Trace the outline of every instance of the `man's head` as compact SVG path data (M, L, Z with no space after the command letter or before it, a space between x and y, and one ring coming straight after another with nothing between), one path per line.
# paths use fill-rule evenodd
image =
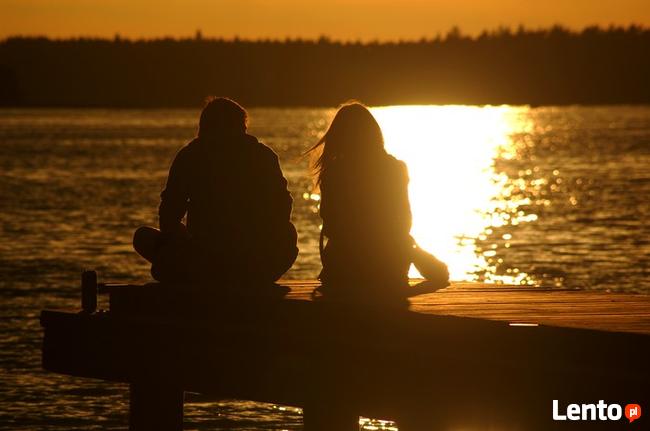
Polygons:
M247 125L247 113L244 108L234 101L228 98L222 97L209 97L200 117L198 136L203 138L218 137L230 137L242 135L246 133Z

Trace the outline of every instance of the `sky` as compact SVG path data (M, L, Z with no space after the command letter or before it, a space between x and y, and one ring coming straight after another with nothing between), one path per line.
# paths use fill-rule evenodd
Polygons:
M15 35L43 35L53 37L87 36L145 38L169 36L176 37L192 37L199 29L205 37L276 38L296 37L315 38L324 35L340 40L375 40L416 39L444 34L453 26L458 26L466 34L475 35L485 29L494 29L500 26L516 27L521 24L531 28L547 27L557 23L577 30L589 25L627 25L633 23L650 26L650 0L388 0L57 0L0 0L0 38Z

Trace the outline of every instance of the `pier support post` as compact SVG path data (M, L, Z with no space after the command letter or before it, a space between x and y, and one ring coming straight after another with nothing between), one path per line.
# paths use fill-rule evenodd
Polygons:
M130 384L130 398L129 431L182 431L183 427L183 410L184 394L182 389L178 388L150 382L135 382Z

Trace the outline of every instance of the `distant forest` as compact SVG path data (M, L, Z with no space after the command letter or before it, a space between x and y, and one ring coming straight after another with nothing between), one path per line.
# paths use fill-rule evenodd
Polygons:
M352 97L373 105L422 103L497 104L579 104L650 103L650 28L636 26L603 28L593 27L573 32L558 26L540 30L502 28L473 37L464 36L457 27L443 36L415 41L383 42L339 42L323 37L317 40L243 40L205 39L198 32L195 38L139 40L82 38L62 40L28 37L12 37L0 42L0 104L6 106L178 107L199 105L206 95L228 95L248 106L333 106Z

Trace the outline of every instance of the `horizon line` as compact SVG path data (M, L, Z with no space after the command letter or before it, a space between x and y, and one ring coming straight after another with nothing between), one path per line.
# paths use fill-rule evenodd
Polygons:
M597 24L584 26L580 28L572 28L559 23L548 26L528 27L522 24L515 26L499 26L492 28L487 28L475 34L464 33L460 27L455 25L444 33L438 31L435 36L422 36L415 38L382 39L378 38L336 38L323 33L317 37L288 36L282 37L240 37L236 35L232 36L204 36L201 29L197 29L193 36L177 36L165 35L145 37L122 36L118 31L113 37L107 36L89 35L53 36L41 34L18 34L8 35L0 39L0 43L21 39L42 40L57 42L85 41L138 42L174 41L180 42L191 41L238 43L320 43L343 44L385 44L406 43L441 42L460 39L475 41L485 37L514 36L521 34L536 34L558 32L574 36L582 35L589 31L609 32L626 31L650 32L650 25L634 23L601 25Z

